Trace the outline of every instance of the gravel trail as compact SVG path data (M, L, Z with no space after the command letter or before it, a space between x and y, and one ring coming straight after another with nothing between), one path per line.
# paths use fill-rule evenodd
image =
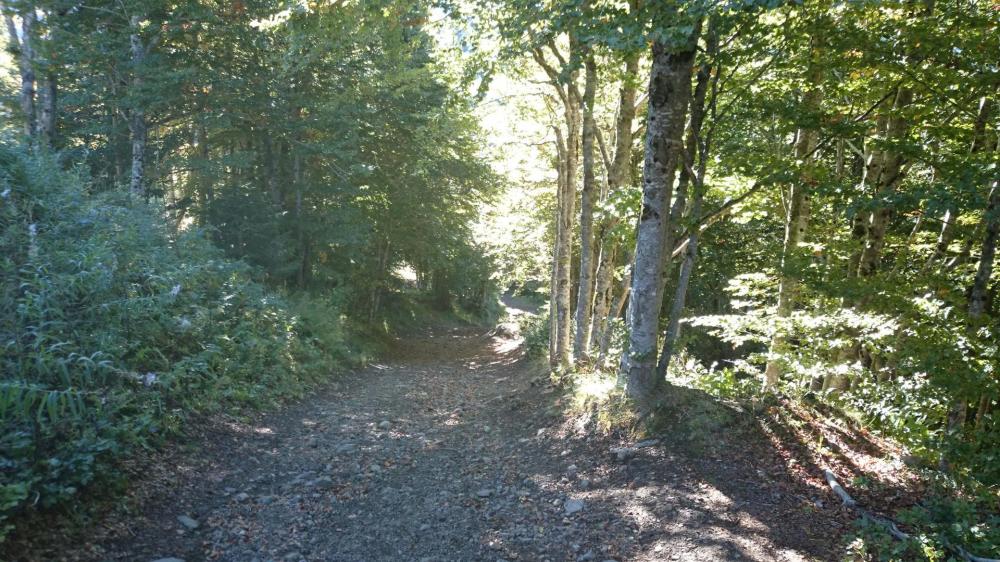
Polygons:
M768 483L752 452L727 458L690 456L664 443L640 448L618 458L608 450L623 443L579 429L579 420L567 419L555 404L560 394L522 354L515 340L492 336L480 328L440 328L401 342L392 358L354 374L307 399L249 424L221 429L215 438L198 446L173 472L173 481L151 497L129 523L126 536L103 541L97 559L147 562L161 559L247 561L485 560L489 561L762 560L833 560L841 524L817 511L803 491Z

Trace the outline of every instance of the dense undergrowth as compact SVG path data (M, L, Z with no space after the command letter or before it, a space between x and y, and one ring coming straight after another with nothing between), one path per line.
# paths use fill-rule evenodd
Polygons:
M118 191L93 193L83 173L61 171L50 159L32 157L16 146L0 145L0 430L0 543L21 514L69 504L87 486L116 479L115 461L141 447L151 446L182 429L185 419L194 414L268 406L299 395L334 372L365 359L335 301L328 297L283 296L255 281L255 271L242 263L225 258L198 229L175 235L166 228L156 210Z

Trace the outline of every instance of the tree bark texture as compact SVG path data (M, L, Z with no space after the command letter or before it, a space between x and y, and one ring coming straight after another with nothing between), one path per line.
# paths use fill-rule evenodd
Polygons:
M587 47L584 58L585 74L585 86L580 105L583 117L582 146L583 182L581 196L580 221L580 269L575 316L574 357L576 361L585 362L589 361L591 328L591 315L594 297L595 256L594 226L593 222L596 191L595 168L595 149L596 125L594 117L594 106L597 82L597 69L593 55Z
M658 40L653 43L643 175L643 196L637 234L629 309L629 345L623 360L627 396L644 402L653 395L658 382L655 371L657 350L658 322L662 299L663 238L665 229L670 228L667 215L677 168L683 153L683 133L691 92L691 80L700 26L699 22L684 45L674 51Z

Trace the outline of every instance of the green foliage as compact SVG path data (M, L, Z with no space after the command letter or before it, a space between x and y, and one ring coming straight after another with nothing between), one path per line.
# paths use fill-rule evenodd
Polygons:
M291 303L253 281L253 271L246 265L226 259L197 229L169 235L154 209L134 202L117 192L89 196L82 173L60 171L51 160L29 157L18 148L0 145L0 400L0 526L8 530L10 517L24 510L57 506L72 500L84 487L111 476L111 462L138 446L149 446L179 427L190 413L270 405L301 394L337 368L362 358L351 347L337 299L301 297Z
M864 521L857 522L855 550L859 556L873 556L880 560L911 560L920 559L932 561L963 560L962 551L986 558L996 558L1000 553L1000 508L995 492L980 489L970 494L951 479L939 475L925 498L917 505L899 512L898 519L908 530L909 537L903 541L891 536L885 527Z
M520 333L524 340L522 345L525 352L528 357L536 359L547 358L549 350L550 320L547 308L543 313L532 315L523 315L519 317L519 327Z

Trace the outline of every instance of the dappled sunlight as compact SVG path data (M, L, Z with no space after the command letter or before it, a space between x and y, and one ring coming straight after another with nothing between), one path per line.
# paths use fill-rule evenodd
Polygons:
M603 402L609 398L612 392L617 387L617 378L603 373L594 373L596 374L578 376L575 381L574 392L584 399L590 399Z
M524 339L520 337L513 338L494 338L491 344L491 348L493 352L499 355L505 355L520 352Z
M883 559L984 560L999 553L1000 293L997 289L1000 215L997 0L857 2L432 1L99 2L93 5L12 0L1 6L0 148L0 560L466 560L575 562ZM845 552L849 532L862 537Z

